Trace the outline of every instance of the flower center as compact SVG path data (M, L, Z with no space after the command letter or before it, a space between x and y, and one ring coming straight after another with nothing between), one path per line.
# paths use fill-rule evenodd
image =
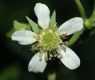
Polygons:
M59 37L57 33L52 30L48 30L46 31L42 31L40 35L39 36L39 43L42 47L41 46L42 50L47 51L51 51L57 49L58 49L59 44L61 43L61 39Z

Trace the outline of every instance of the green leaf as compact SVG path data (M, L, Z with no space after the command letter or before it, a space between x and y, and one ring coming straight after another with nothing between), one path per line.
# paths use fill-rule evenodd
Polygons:
M40 29L38 26L38 24L37 24L28 17L26 15L26 18L28 21L30 25L35 33L39 33Z
M55 30L58 29L56 21L56 12L54 11L51 17L50 24L50 28Z
M16 31L20 30L24 30L29 29L30 31L30 26L28 24L17 22L19 21L14 20L13 25Z

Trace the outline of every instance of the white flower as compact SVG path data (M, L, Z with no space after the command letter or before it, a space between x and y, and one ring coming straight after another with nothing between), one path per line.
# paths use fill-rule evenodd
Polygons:
M17 31L12 34L12 40L18 41L18 43L22 45L26 45L33 44L35 46L34 44L36 44L36 49L37 49L40 51L36 53L32 58L29 63L28 70L34 72L43 72L45 69L47 64L46 60L50 60L53 57L59 58L64 65L68 68L72 70L77 68L77 66L78 68L80 64L80 60L79 58L74 51L64 45L64 43L61 38L60 36L66 37L63 35L70 35L76 32L81 30L83 27L83 19L79 17L75 17L69 20L64 23L56 30L54 30L50 29L49 22L50 24L50 13L49 9L46 5L41 3L37 3L34 8L35 13L38 19L38 23L39 25L42 29L42 31L38 34L33 32L29 30L25 30Z

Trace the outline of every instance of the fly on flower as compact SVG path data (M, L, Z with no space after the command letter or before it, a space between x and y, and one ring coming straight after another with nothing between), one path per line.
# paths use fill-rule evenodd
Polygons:
M29 22L31 26L33 31L29 30L28 29L24 30L15 31L12 35L12 40L17 41L18 41L19 44L24 45L28 45L32 44L32 49L34 49L35 48L38 52L34 55L30 61L28 66L28 70L32 72L43 72L45 69L47 64L47 60L51 60L52 56L53 57L60 59L63 64L68 68L72 70L78 68L80 64L80 60L78 56L77 56L75 52L66 46L64 41L62 41L66 38L65 37L83 29L83 19L79 17L75 17L69 20L62 24L59 28L57 27L55 17L56 19L55 12L53 14L50 19L50 13L49 9L46 5L41 3L37 3L34 8L34 11L38 19L38 24L34 23L32 20L27 17L27 19Z

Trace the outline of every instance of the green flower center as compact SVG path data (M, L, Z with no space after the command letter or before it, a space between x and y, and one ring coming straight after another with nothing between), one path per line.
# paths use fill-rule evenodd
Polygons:
M61 44L61 39L59 37L57 33L52 30L48 30L46 31L42 31L40 35L39 36L39 43L41 46L42 50L47 51L51 51L57 49L58 49L60 42Z

